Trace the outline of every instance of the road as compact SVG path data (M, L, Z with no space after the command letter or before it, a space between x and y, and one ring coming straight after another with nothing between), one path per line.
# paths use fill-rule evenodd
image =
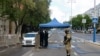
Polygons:
M74 32L73 37L76 37L81 38L86 40L93 41L93 34L89 34L79 33L75 33ZM100 34L96 34L96 41L99 42L100 42Z
M100 46L94 44L87 41L92 41L92 34L88 34L78 33L72 33L72 48L75 52L73 53L77 53L74 55L79 56L100 56ZM60 33L58 34L57 35L55 30L55 33L52 33L58 36L59 38L59 36L62 37L61 39L58 39L56 36L56 41L54 42L62 41L63 36L64 36L64 32L62 31L57 31L57 33ZM97 34L96 37L98 43L100 40L100 34ZM53 40L54 40L54 39L53 38ZM100 44L100 43L99 42L99 44Z
M49 39L49 45L47 49L43 49L45 48L38 50L40 51L35 51L37 50L33 47L14 47L3 50L0 52L0 56L66 56L66 52L64 46L62 42L63 40L63 35L64 35L62 31L61 32L55 31L53 31L51 37ZM73 56L75 56L73 50L71 54Z
M74 51L80 56L100 56L100 46L98 45L93 44L95 43L88 42L93 40L92 34L87 34L79 33L75 33L71 35L73 35L72 45L74 46ZM100 43L100 34L97 34L96 36L96 40L100 45L99 41Z
M11 47L7 49L0 51L0 56L66 56L66 54L63 43L64 31L60 30L54 30L49 38L49 45L47 49L41 49L38 51L36 51L34 47L20 47L22 46L15 47ZM96 45L86 41L87 40L91 40L92 35L90 34L75 33L73 33L72 36L73 36L72 39L72 51L71 56L100 56L100 46ZM96 35L98 36L98 38L97 36L98 40L100 35Z
M17 46L13 46L15 47L10 47L6 49L1 50L0 52L0 56L21 56L28 51L30 51L32 47L25 47Z

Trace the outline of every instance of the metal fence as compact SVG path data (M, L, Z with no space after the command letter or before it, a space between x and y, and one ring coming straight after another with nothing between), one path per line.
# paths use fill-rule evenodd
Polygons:
M20 36L16 34L11 34L7 35L0 35L0 47L5 47L3 46L9 47L11 45L15 45L19 43L20 43Z

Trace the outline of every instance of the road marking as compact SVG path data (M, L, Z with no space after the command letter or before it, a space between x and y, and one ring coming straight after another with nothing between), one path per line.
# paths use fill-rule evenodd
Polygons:
M16 46L15 46L11 48L16 48Z
M71 36L74 37L72 42L80 42L78 43L82 42L86 42L86 40L82 38L77 38L79 37Z
M33 53L32 53L28 56L33 56L35 54Z
M32 50L29 51L22 55L23 56L33 56Z
M78 55L75 51L74 54L75 56L79 56ZM73 48L75 48L75 46L73 45L70 46Z
M73 41L71 42L75 42L77 41Z
M53 43L55 41L50 41L48 42Z
M0 52L1 53L6 51L7 50L3 50L1 51Z
M73 48L75 48L75 46L73 45L70 46Z
M78 55L75 51L74 54L75 56L79 56Z
M63 41L58 41L54 40L56 41L48 41L51 43L63 43Z
M54 41L56 43L59 41Z

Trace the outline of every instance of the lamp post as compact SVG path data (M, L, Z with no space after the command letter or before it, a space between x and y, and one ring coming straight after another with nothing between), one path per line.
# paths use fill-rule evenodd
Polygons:
M71 18L70 16L71 20L71 30L72 28L72 0L71 1Z
M71 22L71 30L72 28L73 24L72 26L72 22L73 10L73 3L76 1L74 0L69 0L70 2L69 1L71 8L70 7L71 11L69 12L71 12L70 16Z
M71 13L70 17L71 21L71 25L70 26L72 32L72 16L73 10L72 12L72 7L73 3L72 5L73 0L70 0L71 9Z
M71 19L70 23L71 25L70 26L70 30L72 30L72 16L73 10L72 12L72 7L73 3L72 5L73 1L74 0L69 0L70 2L69 1L71 8L71 12L70 10L71 13L69 18Z

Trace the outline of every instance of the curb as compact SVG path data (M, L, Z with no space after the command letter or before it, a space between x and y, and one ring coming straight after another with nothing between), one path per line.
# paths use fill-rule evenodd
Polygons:
M92 44L94 44L100 46L100 43L98 42L87 41Z

